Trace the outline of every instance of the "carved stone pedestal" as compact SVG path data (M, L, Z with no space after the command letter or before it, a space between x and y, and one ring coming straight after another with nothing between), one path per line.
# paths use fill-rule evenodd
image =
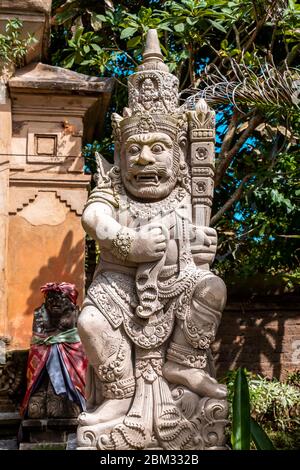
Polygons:
M165 430L183 450L227 450L225 428L228 423L228 404L227 400L220 400L206 397L201 399L195 394L184 388L180 387L176 387L172 394L179 413L191 423L191 428L189 429L182 428L181 433L178 433L177 424L173 425L173 437L170 432L174 410L170 411L169 415L164 417L165 425ZM134 423L136 416L131 416L131 424L129 419L119 420L113 420L108 423L95 424L94 426L79 427L77 438L82 445L76 448L79 450L129 450L139 450L139 445L138 438L135 443L128 437L136 426L136 435L138 436L138 428ZM156 437L154 431L151 440L147 446L142 450L165 450L160 445ZM184 440L184 436L185 432L188 437L185 447ZM164 424L161 416L160 426L162 430ZM126 423L128 434L126 434L124 423ZM192 440L190 436L191 429L193 433Z

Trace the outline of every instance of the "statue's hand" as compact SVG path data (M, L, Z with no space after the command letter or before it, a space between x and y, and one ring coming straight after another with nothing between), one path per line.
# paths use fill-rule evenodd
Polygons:
M194 260L196 265L203 264L211 264L214 260L217 248L217 233L213 228L204 226L191 226L190 238L191 248Z
M139 263L155 261L161 259L166 251L168 238L166 229L161 224L157 223L154 223L143 226L139 231L136 231L136 234L131 246L130 253L127 260Z

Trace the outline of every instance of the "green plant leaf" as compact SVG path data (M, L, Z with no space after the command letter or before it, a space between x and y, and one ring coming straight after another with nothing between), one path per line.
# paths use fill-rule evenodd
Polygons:
M96 16L97 20L104 22L108 21L107 20L106 16L105 16L101 14L97 14Z
M98 44L92 43L91 46L95 51L100 53L101 51L102 53L102 49Z
M174 25L174 30L179 33L183 32L184 30L184 23L179 23Z
M91 25L95 32L101 30L102 26L103 19L103 15L98 15L94 13L92 13L91 16ZM105 18L104 16L104 20L105 22ZM99 17L101 16L102 18Z
M84 31L84 28L81 26L77 27L77 28L73 37L73 39L75 43L78 42Z
M123 39L133 36L133 35L137 30L136 28L132 27L128 27L124 29L121 33L120 38Z
M75 57L73 53L69 55L65 58L65 59L63 63L64 67L67 68L71 68L73 66L75 59Z
M212 26L219 30L220 31L224 33L226 33L226 29L219 23L213 20L209 19L208 21L212 24Z
M90 65L91 64L91 60L89 59L87 60L85 60L80 63L81 66Z
M137 36L132 38L127 42L127 47L129 48L133 48L137 46L139 43L140 45L141 40L141 36Z
M197 22L197 18L192 18L188 16L186 19L188 25L189 24L190 26L194 26Z
M158 25L157 28L157 29L164 30L172 32L172 29L168 26L165 24L162 23Z
M248 383L244 369L239 368L236 375L234 387L233 405L232 428L231 441L234 450L250 450L250 404Z
M229 40L226 39L222 40L220 44L222 49L225 50L228 48L228 41Z
M268 436L258 423L252 418L251 419L250 423L251 437L256 446L257 450L276 450L274 447L272 442Z

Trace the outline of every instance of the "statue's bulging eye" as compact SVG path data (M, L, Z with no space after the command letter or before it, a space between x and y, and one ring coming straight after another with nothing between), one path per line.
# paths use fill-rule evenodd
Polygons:
M153 153L161 153L164 149L164 147L160 144L157 144L153 145L151 149Z
M129 154L132 155L136 155L140 152L140 148L136 145L134 145L130 147L129 150Z

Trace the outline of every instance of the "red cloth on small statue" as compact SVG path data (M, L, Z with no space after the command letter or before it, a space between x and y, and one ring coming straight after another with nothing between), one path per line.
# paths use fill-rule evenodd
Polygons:
M87 366L87 359L80 341L75 343L59 343L58 346L59 349L70 378L76 389L80 392L83 397L85 397L85 378ZM27 368L27 390L21 406L21 415L24 415L27 409L28 403L36 383L46 365L52 345L31 345L29 353Z

